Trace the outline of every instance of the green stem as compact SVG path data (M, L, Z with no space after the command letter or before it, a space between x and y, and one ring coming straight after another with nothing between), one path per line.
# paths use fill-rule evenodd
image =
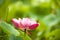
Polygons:
M26 32L27 30L25 28L24 32L25 30L24 35L24 40L26 40Z

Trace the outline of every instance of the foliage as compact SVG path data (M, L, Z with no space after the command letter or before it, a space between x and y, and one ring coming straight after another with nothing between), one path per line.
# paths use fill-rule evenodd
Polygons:
M60 40L60 0L0 0L0 40ZM12 18L23 18L24 17L28 17L32 19L37 20L40 24L40 25L37 29L30 31L28 31L32 33L29 35L26 34L24 38L24 34L25 32L18 29L14 27L12 23L11 22Z

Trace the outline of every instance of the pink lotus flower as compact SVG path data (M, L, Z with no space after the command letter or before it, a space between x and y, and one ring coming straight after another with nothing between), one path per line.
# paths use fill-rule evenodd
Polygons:
M21 19L19 18L18 20L14 18L13 17L12 22L17 28L18 28L22 30L26 30L24 29L29 30L33 30L37 28L39 24L35 21L33 20L28 19L30 18L25 18Z

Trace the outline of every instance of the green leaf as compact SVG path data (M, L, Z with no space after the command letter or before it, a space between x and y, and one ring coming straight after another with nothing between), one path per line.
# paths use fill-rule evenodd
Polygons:
M55 39L60 38L60 29L57 29L53 31L46 35L47 38L52 36L53 37L57 38Z
M60 8L57 8L56 10L57 14L57 17L60 21Z
M7 23L3 21L0 21L0 26L3 30L4 32L8 34L12 34L16 36L20 35L19 34L19 33L14 27Z
M10 35L8 40L23 40L23 38L19 36Z
M45 25L49 26L53 26L57 24L58 22L58 18L55 16L57 15L51 14L49 15L45 17L44 17L43 21Z
M58 19L56 16L57 15L51 14L49 15L45 17L44 16L43 22L47 27L46 31L45 36L49 33L55 29L55 27L53 26L57 25L59 20Z

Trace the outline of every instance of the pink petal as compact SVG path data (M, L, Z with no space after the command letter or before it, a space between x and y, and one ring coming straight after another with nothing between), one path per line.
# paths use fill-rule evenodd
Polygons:
M30 19L28 18L23 18L21 22L22 23L24 27L26 27L30 26Z
M23 32L25 28L24 27L21 23L20 21L19 29L23 30Z
M38 23L34 20L32 22L31 20L31 25L36 24Z
M34 24L30 26L29 29L32 30L33 30L37 28L39 24Z
M12 22L16 27L20 27L19 26L21 19L19 17L19 20L18 20L14 18L13 20L12 18Z

